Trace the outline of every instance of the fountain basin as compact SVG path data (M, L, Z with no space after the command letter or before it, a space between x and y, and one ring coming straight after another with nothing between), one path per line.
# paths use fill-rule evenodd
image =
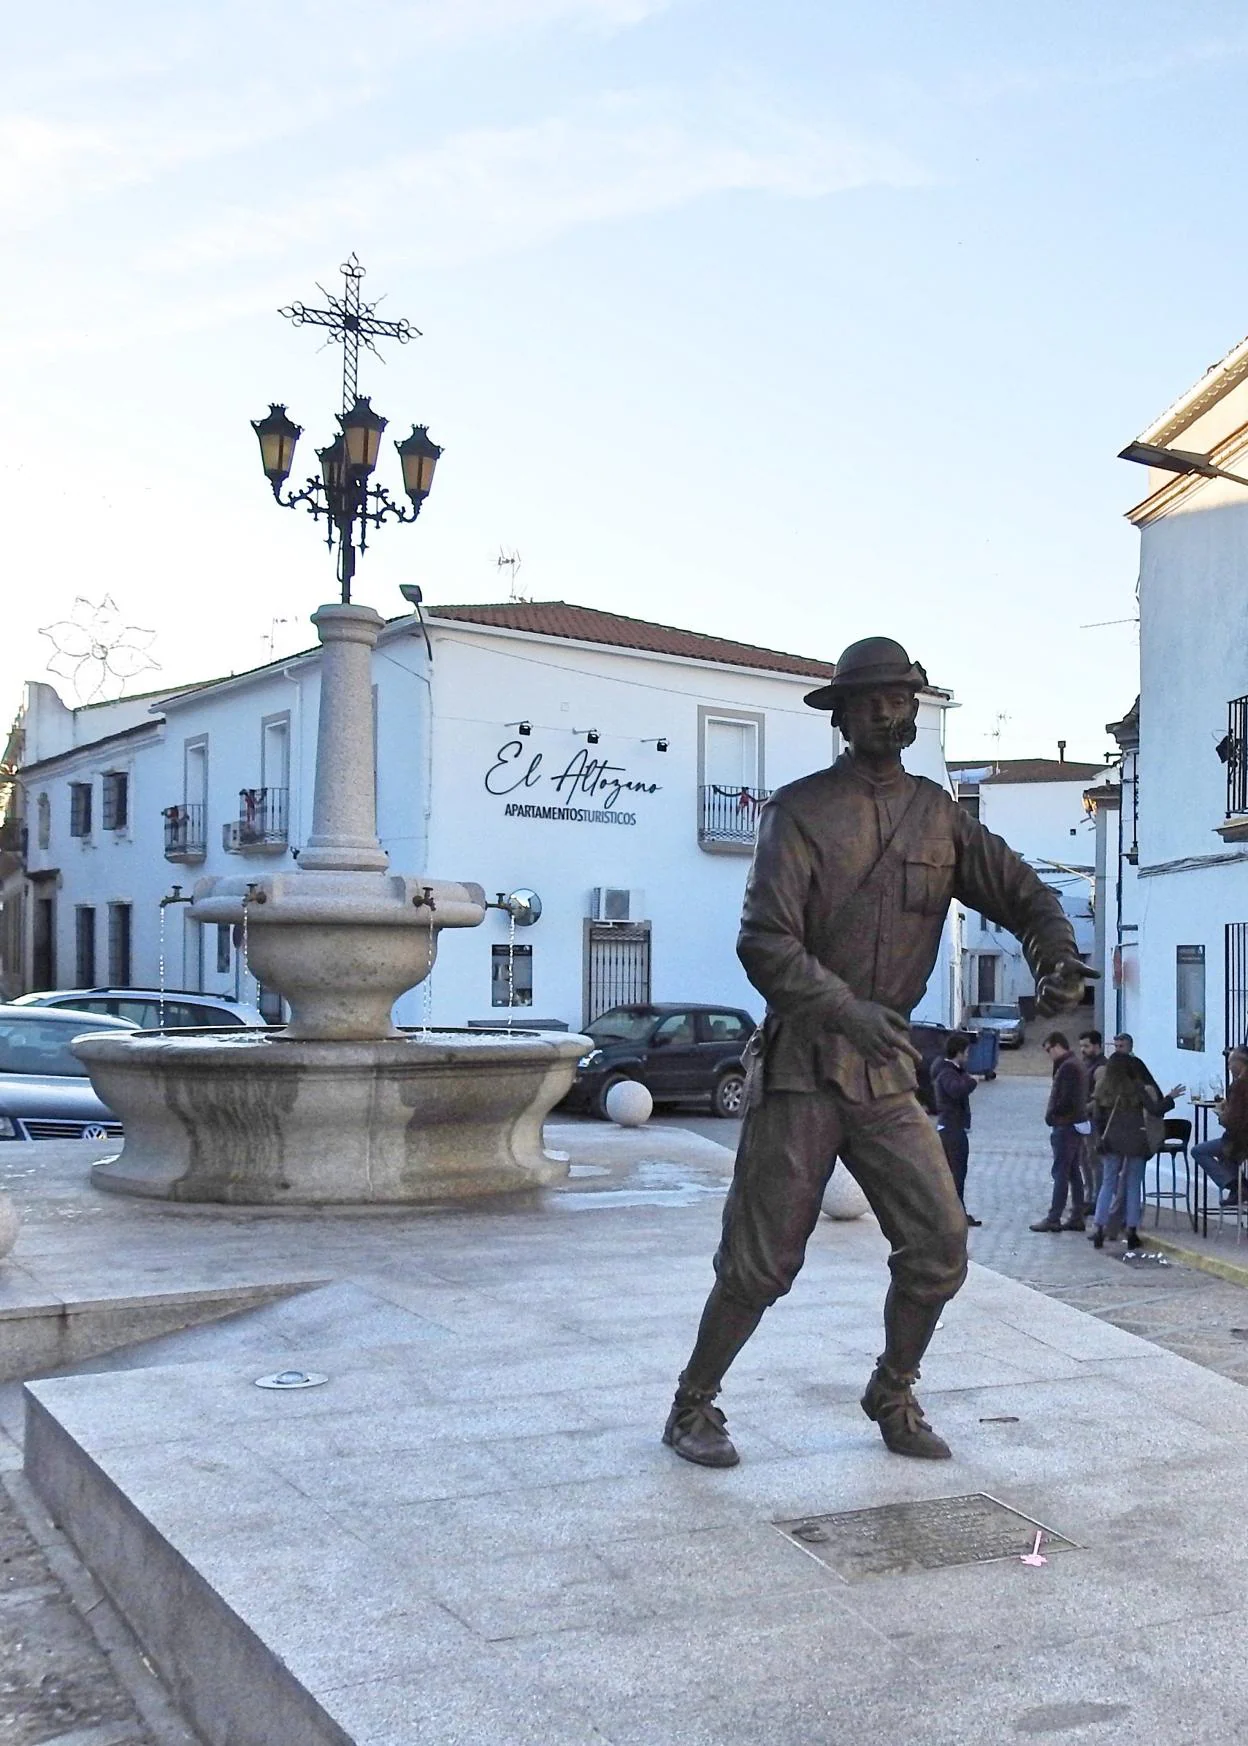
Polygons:
M284 1033L236 1030L84 1035L73 1044L97 1090L125 1124L123 1151L94 1165L91 1179L103 1190L172 1201L265 1205L429 1205L531 1189L564 1178L567 1163L544 1152L542 1121L572 1085L578 1059L591 1045L586 1038L569 1033L417 1031L365 1042L294 1039Z
M281 992L290 1008L289 1038L316 1040L367 1040L398 1036L389 1014L399 995L426 979L435 961L438 934L444 929L479 925L485 915L483 889L477 884L418 880L384 872L305 870L301 868L251 880L238 876L205 878L195 885L190 913L198 922L237 924L247 920L247 965L262 984Z

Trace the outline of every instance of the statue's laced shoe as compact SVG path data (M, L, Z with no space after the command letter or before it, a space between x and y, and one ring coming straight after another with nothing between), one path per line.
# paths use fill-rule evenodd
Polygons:
M950 1459L952 1453L947 1443L932 1429L914 1395L911 1382L895 1376L879 1365L871 1377L861 1401L862 1410L878 1425L885 1444L890 1451L907 1456L926 1459Z
M729 1467L738 1464L739 1456L727 1432L725 1414L713 1404L714 1394L679 1387L677 1391L662 1436L663 1442L685 1460L710 1467Z

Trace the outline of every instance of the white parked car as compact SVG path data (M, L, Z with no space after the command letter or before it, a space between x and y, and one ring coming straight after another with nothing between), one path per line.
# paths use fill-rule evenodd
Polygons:
M991 1030L997 1033L1002 1048L1020 1048L1025 1040L1025 1024L1018 1004L994 1003L982 1003L970 1008L974 1026L977 1030Z
M132 1031L136 1027L124 1020L67 1009L54 1010L12 1004L0 1006L0 1141L75 1139L102 1140L121 1137L123 1127L114 1112L100 1100L71 1046L75 1037L105 1031Z
M169 989L164 990L99 987L95 988L32 993L19 997L14 1005L62 1008L125 1019L143 1030L180 1029L203 1027L263 1027L268 1023L255 1006L228 995Z

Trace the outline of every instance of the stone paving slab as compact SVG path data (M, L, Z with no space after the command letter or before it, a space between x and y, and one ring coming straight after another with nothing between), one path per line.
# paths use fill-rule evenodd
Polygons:
M730 1154L710 1139L659 1123L635 1135L593 1124L561 1123L555 1142L572 1154L565 1192L498 1212L277 1217L109 1201L86 1184L82 1147L9 1148L25 1217L15 1269L0 1266L0 1306L43 1293L193 1288L334 1280L299 1297L98 1358L31 1390L47 1409L27 1451L32 1473L134 1619L181 1703L223 1713L231 1746L514 1742L741 1746L915 1740L955 1746L1036 1734L1132 1743L1242 1741L1247 1678L1226 1655L1241 1616L1248 1564L1234 1508L1248 1458L1244 1391L1131 1330L1195 1336L1206 1291L1239 1291L1178 1266L1146 1280L1074 1237L1044 1240L1024 1231L1047 1174L1034 1122L1042 1085L1002 1081L982 1090L974 1162L990 1221L972 1240L994 1265L1033 1270L1047 1297L979 1265L936 1336L921 1392L958 1457L947 1465L891 1458L855 1403L879 1343L883 1243L871 1223L821 1224L794 1294L772 1312L732 1373L725 1402L745 1463L729 1474L680 1465L656 1438L703 1299ZM1037 1571L1013 1564L936 1570L848 1585L777 1533L775 1520L983 1489L1080 1543ZM254 1388L255 1375L294 1363L328 1372L327 1387L276 1397ZM15 1440L21 1436L18 1391L0 1389L0 1418ZM1218 1680L1191 1700L1192 1668L1218 1664Z
M591 1217L552 1211L457 1216L404 1229L384 1270L364 1240L361 1277L134 1351L129 1369L36 1381L28 1468L136 1624L173 1691L192 1706L228 1677L247 1700L227 1715L232 1746L281 1738L403 1746L415 1741L670 1746L674 1740L750 1746L919 1739L965 1746L1035 1732L1119 1742L1174 1741L1183 1672L1235 1629L1248 1579L1248 1544L1220 1489L1248 1478L1248 1395L1231 1382L979 1267L938 1333L921 1392L958 1456L951 1464L908 1463L888 1454L855 1402L878 1345L884 1244L873 1224L820 1225L799 1286L767 1318L731 1376L725 1402L744 1463L726 1474L681 1465L657 1437L708 1277L717 1213L711 1197L678 1207L606 1203ZM849 1585L778 1534L775 1520L984 1490L1080 1544L1036 1571L1015 1563L937 1570ZM1248 1673L1229 1663L1194 1741L1236 1741L1248 1703ZM328 1385L283 1397L253 1387L260 1371L295 1361L330 1374ZM150 1597L164 1616L177 1596L181 1630L164 1634Z

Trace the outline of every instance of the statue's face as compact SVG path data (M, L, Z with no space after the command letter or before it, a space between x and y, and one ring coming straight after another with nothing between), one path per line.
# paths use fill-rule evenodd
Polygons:
M912 690L904 687L885 687L876 689L850 692L838 706L838 720L845 739L855 751L873 758L899 757L902 750L913 743L917 734L918 697Z

